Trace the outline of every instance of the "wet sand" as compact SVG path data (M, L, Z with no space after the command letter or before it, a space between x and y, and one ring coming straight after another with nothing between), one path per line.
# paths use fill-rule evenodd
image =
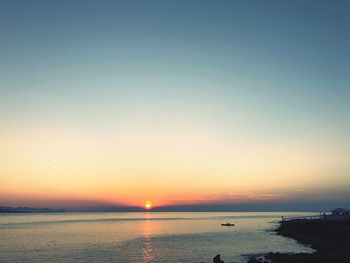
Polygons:
M303 244L311 246L317 252L310 254L305 253L293 254L269 253L259 258L251 258L248 263L268 262L279 263L302 263L306 262L329 263L341 263L350 262L350 218L344 218L342 219L329 217L325 219L301 220L294 220L282 222L276 232L280 235L292 238Z

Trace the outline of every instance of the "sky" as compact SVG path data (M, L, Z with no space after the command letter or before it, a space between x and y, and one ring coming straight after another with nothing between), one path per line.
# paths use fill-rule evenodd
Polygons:
M350 1L285 1L96 1L33 1L1 0L0 5L0 205L19 206L77 208L116 206L142 207L148 200L155 207L228 207L236 209L284 207L291 210L300 208L300 203L325 209L340 205L350 205L350 51Z

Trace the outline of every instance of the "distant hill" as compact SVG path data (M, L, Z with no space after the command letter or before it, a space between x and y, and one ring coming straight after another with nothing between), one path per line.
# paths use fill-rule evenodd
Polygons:
M0 213L50 213L65 212L65 210L63 209L59 209L43 208L39 208L21 207L10 207L0 206Z

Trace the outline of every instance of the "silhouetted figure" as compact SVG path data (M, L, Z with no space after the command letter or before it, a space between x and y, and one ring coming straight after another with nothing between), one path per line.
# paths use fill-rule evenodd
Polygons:
M222 261L219 254L217 255L213 258L213 262L216 263L224 263L224 261Z

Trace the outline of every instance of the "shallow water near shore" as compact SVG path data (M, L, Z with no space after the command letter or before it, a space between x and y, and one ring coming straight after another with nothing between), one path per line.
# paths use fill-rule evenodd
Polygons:
M172 263L211 262L215 254L220 254L225 262L247 262L247 255L270 252L313 252L310 248L300 245L296 241L277 235L272 231L277 225L276 221L282 216L295 216L310 215L310 213L262 212L257 213L247 212L217 213L163 213L148 212L144 213L69 213L47 214L0 214L0 262L50 262L54 263L67 262L108 262L135 263L161 262ZM235 227L222 227L220 223L235 222Z

